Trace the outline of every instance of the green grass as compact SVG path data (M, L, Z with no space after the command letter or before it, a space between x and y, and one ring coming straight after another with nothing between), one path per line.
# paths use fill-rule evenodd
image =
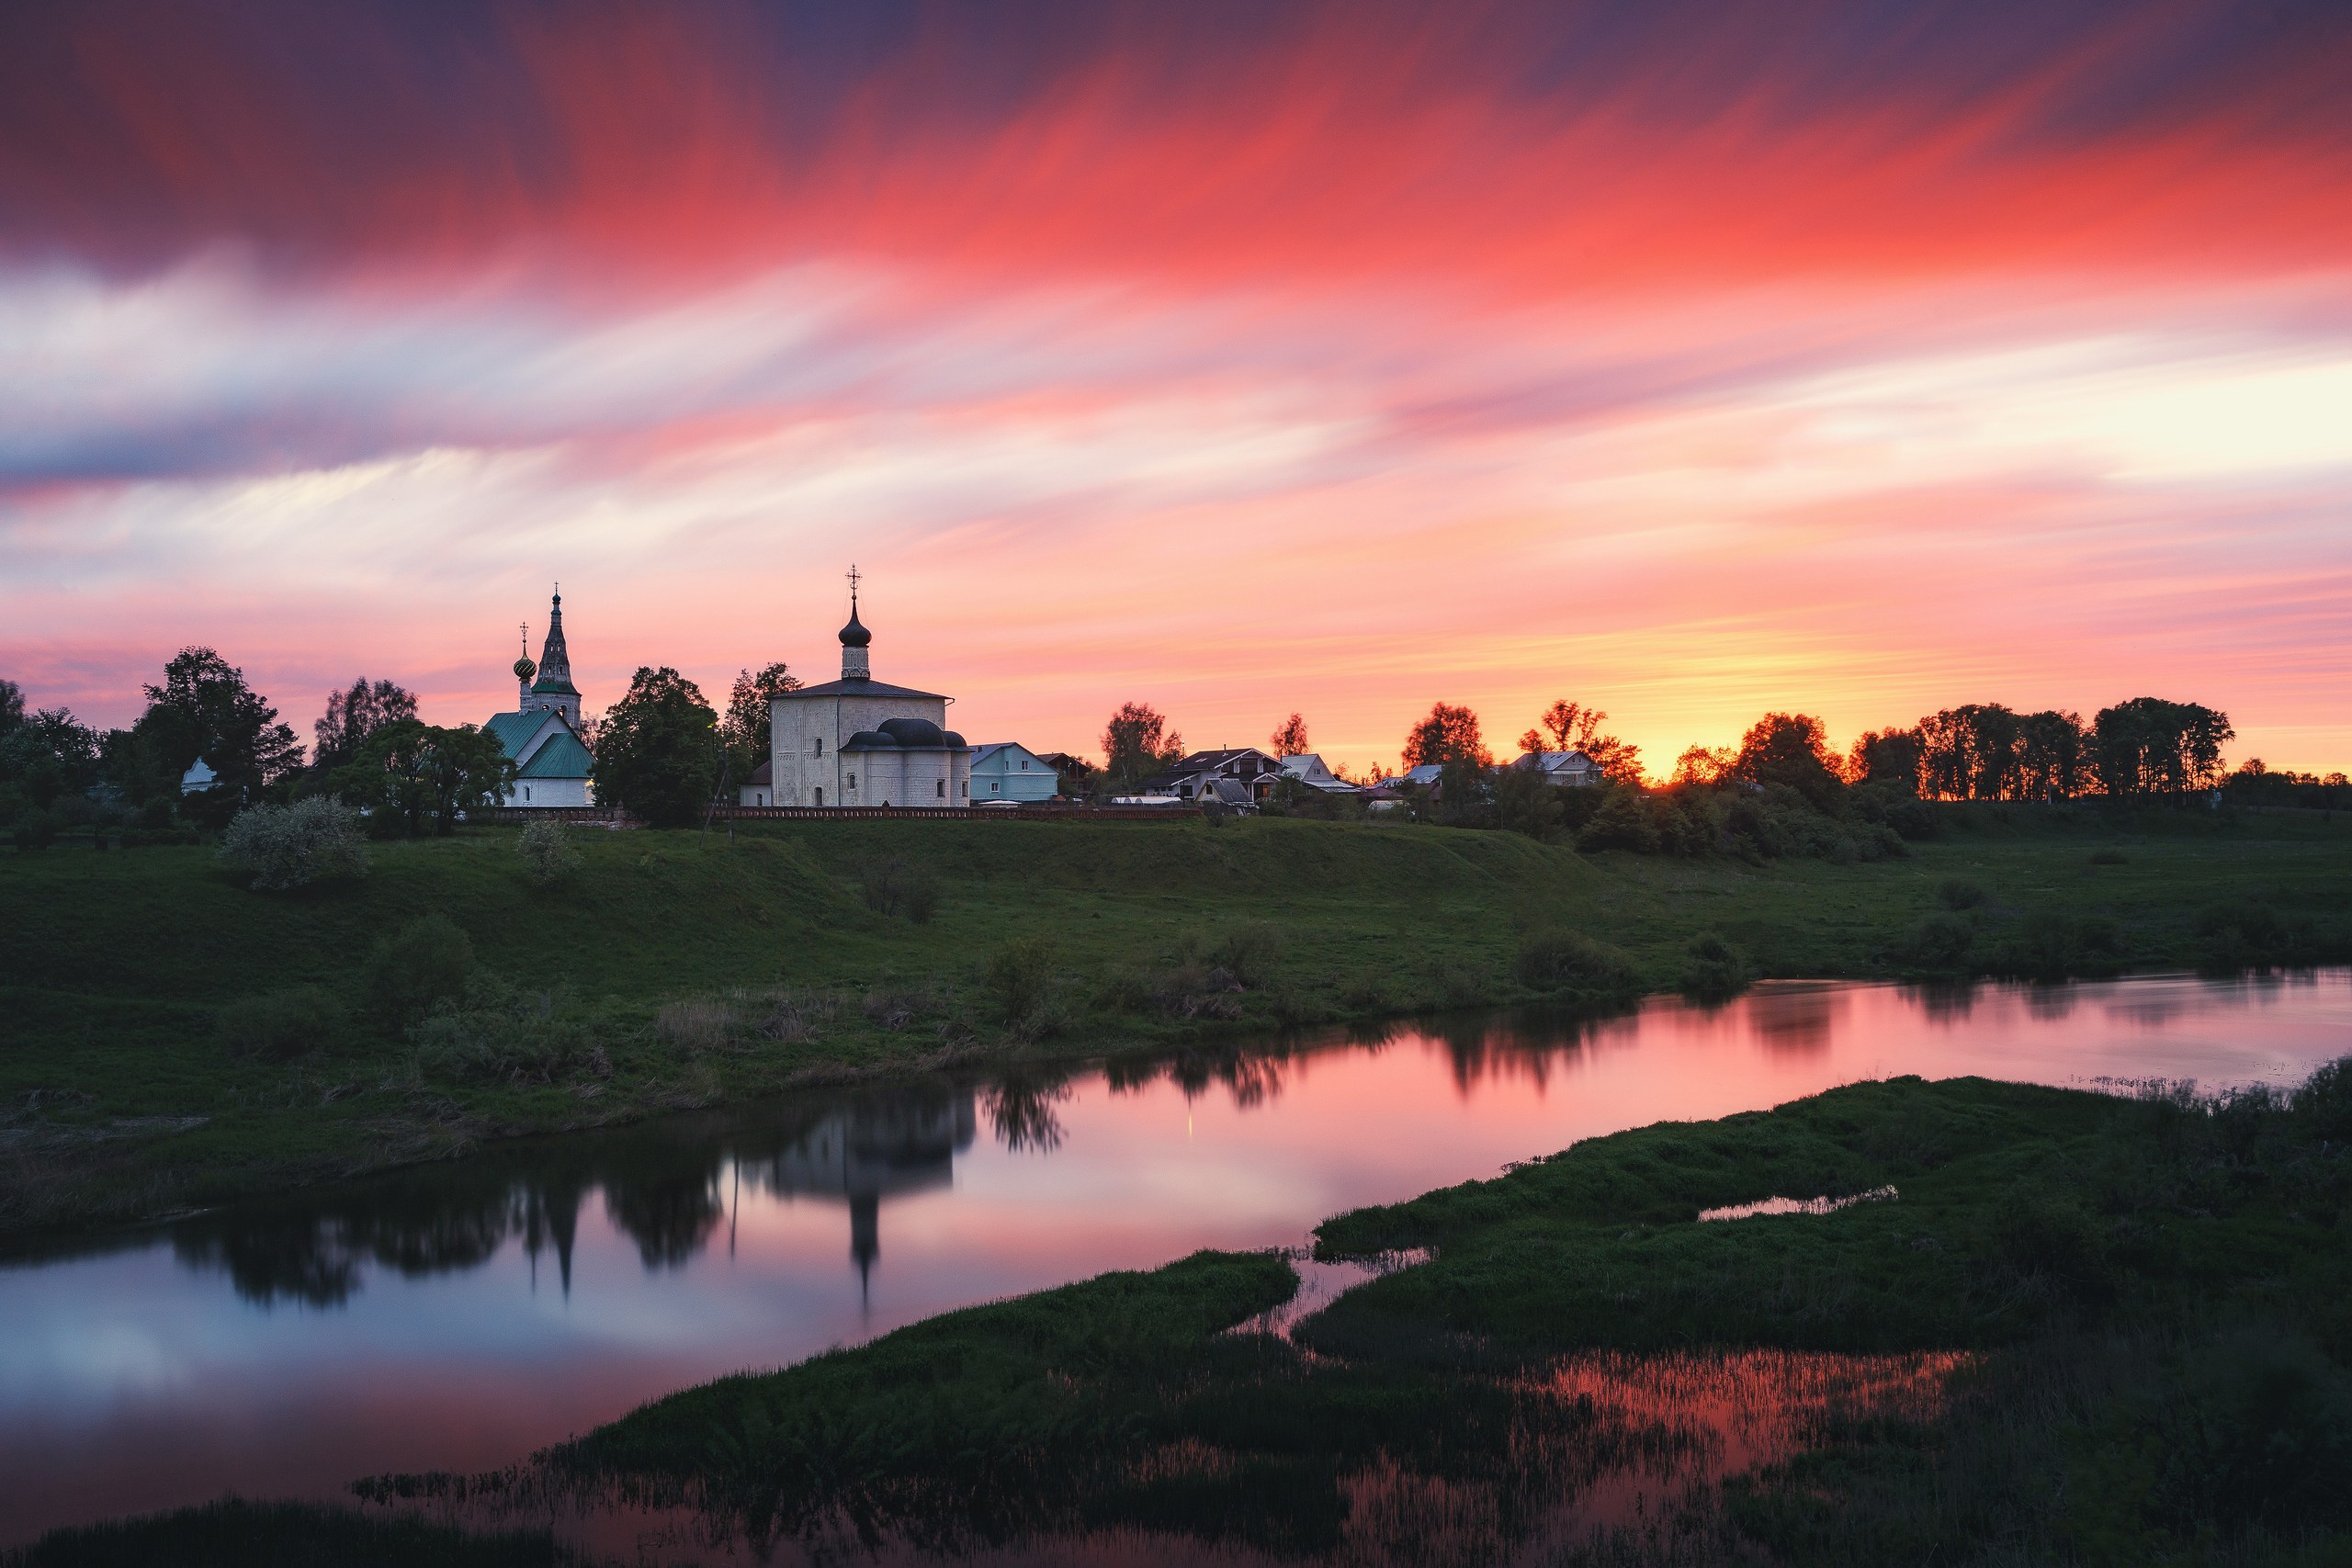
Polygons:
M1860 864L1588 855L1511 833L1267 819L1230 823L763 823L726 834L580 832L584 865L560 886L534 886L506 829L378 846L366 880L277 896L250 893L203 847L0 853L0 1232L153 1213L472 1149L485 1140L707 1106L829 1078L993 1058L1144 1051L1214 1034L1531 998L1525 976L1602 976L1609 989L1724 989L1724 976L2093 972L2343 956L2352 931L2352 827L2311 817L1965 807L1946 812L1952 830L1905 860ZM427 915L453 920L479 959L473 994L449 1016L411 1032L386 1017L366 981L375 945ZM922 925L867 907L861 873L894 858L937 882L938 909ZM1523 949L1566 931L1617 950L1597 965L1522 964ZM1955 911L1940 889L1960 879L1985 896ZM316 1049L298 1048L307 1019L328 1020Z
M548 1530L473 1535L409 1518L386 1518L337 1507L229 1499L165 1514L51 1532L28 1547L0 1552L0 1568L408 1568L423 1562L451 1568L557 1568L583 1561L558 1545Z

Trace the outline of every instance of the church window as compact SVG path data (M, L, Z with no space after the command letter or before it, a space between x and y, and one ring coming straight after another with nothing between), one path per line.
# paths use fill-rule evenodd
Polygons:
M823 740L821 736L812 739L812 755L820 758L823 754Z
M945 796L944 779L936 781L936 795L942 798Z
M821 786L817 786L814 791L814 804L820 808L823 805L823 794Z
M846 783L848 790L854 791L857 787L857 777L855 773L848 773Z

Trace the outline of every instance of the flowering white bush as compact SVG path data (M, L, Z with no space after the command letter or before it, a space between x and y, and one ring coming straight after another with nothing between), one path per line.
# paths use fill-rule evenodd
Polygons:
M582 858L572 845L563 822L560 818L545 818L530 820L522 829L516 845L533 882L545 886L564 879L581 865Z
M366 875L368 858L357 813L333 797L313 796L287 807L259 805L243 811L229 824L220 853L251 879L250 886L257 891L286 890L313 882Z

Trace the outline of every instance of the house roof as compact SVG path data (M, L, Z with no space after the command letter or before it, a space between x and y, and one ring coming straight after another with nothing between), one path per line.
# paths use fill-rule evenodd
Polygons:
M1401 784L1418 785L1435 784L1442 774L1442 765L1436 763L1422 763L1385 781L1391 784Z
M546 726L551 716L560 718L553 710L534 710L525 712L504 713L491 716L482 728L497 738L510 758L520 758L525 746Z
M534 779L583 779L590 776L593 760L584 746L566 728L542 744L518 771L516 777Z
M943 695L894 685L869 678L847 677L842 679L798 688L791 692L775 694L771 702L821 696L856 695L924 699L943 702L946 700Z
M773 784L773 757L763 760L752 772L742 783L752 785L769 785Z
M1049 760L1017 742L982 743L973 749L973 766L977 770L989 761L1006 753L1015 753L1027 757L1051 772L1052 766Z
M1532 758L1546 772L1574 771L1579 765L1588 769L1595 765L1592 759L1579 749L1566 751L1541 750L1523 754L1521 764L1525 766L1525 759Z

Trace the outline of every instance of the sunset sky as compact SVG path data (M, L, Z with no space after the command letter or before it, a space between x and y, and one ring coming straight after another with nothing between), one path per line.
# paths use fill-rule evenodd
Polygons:
M2082 710L2147 694L2226 708L2245 756L2320 772L2352 766L2352 16L2342 4L1503 4L543 5L84 2L11 7L0 22L0 674L96 723L126 723L171 652L216 645L307 735L330 687L364 672L414 687L437 723L511 707L517 622L538 633L560 578L576 679L597 712L639 664L674 664L717 696L745 664L831 678L854 559L881 678L953 694L967 738L1090 750L1117 702L1150 700L1196 745L1258 744L1295 708L1332 762L1394 764L1405 729L1434 699L1473 705L1500 750L1556 695L1602 706L1661 775L1686 744L1724 744L1768 707L1819 713L1837 739L1969 700Z

